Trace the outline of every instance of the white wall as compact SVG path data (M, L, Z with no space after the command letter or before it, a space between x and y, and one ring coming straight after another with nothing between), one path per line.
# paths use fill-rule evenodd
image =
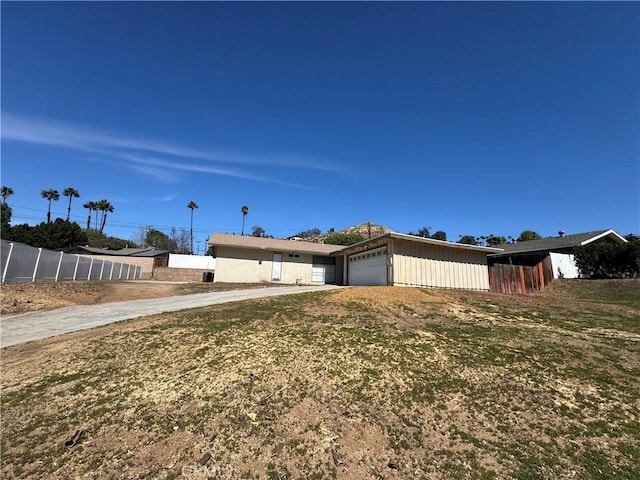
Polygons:
M216 266L216 259L210 256L200 256L180 254L169 254L168 267L171 268L182 268L205 269L214 270Z
M551 252L550 255L553 271L553 279L564 278L579 278L579 271L575 263L574 254L569 254L557 253Z

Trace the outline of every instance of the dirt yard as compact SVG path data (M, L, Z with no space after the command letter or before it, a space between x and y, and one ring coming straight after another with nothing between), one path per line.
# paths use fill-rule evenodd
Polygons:
M2 284L0 288L0 314L14 314L37 310L43 310L64 307L74 305L82 305L173 296L210 291L218 291L242 288L264 287L266 285L246 284L196 283L168 283L145 281L138 282L119 281L115 282L64 282L56 283L52 282L34 283L10 283Z
M557 281L540 296L518 297L486 293L378 287L354 288L221 305L144 318L2 349L2 478L103 479L326 479L640 479L640 281L594 282Z

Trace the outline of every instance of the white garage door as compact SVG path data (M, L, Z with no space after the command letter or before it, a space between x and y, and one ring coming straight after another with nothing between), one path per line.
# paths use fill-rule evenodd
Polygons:
M382 248L349 256L348 261L348 285L387 285L387 247Z

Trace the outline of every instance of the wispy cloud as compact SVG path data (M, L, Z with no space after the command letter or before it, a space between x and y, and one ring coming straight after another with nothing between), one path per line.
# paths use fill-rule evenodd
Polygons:
M60 122L55 122L17 114L2 113L2 139L65 148L96 153L109 157L133 162L130 166L140 173L164 182L176 182L176 177L168 173L166 169L226 176L298 187L302 186L260 176L237 169L228 168L228 164L295 168L315 170L337 173L342 169L329 164L294 156L269 154L258 157L233 153L208 151L147 139L137 139L97 129Z

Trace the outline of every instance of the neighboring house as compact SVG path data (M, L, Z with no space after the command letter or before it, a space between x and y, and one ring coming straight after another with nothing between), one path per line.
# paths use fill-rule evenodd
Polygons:
M606 242L627 243L625 239L612 229L566 235L562 231L559 236L535 240L502 245L503 252L488 256L489 264L503 264L533 266L543 261L546 257L550 257L553 271L553 278L578 278L580 274L574 260L574 248L596 242Z
M215 282L332 283L346 285L390 285L485 290L489 290L487 259L487 254L501 251L501 249L459 244L391 232L350 246L329 245L296 240L285 240L233 235L213 234L207 242L213 246L216 259Z
M89 257L92 256L108 256L110 260L134 265L138 265L142 267L142 277L147 278L152 276L155 267L164 266L168 265L169 252L165 250L159 250L151 247L141 248L127 248L115 250L84 246L78 246L65 249L63 253L76 254Z

